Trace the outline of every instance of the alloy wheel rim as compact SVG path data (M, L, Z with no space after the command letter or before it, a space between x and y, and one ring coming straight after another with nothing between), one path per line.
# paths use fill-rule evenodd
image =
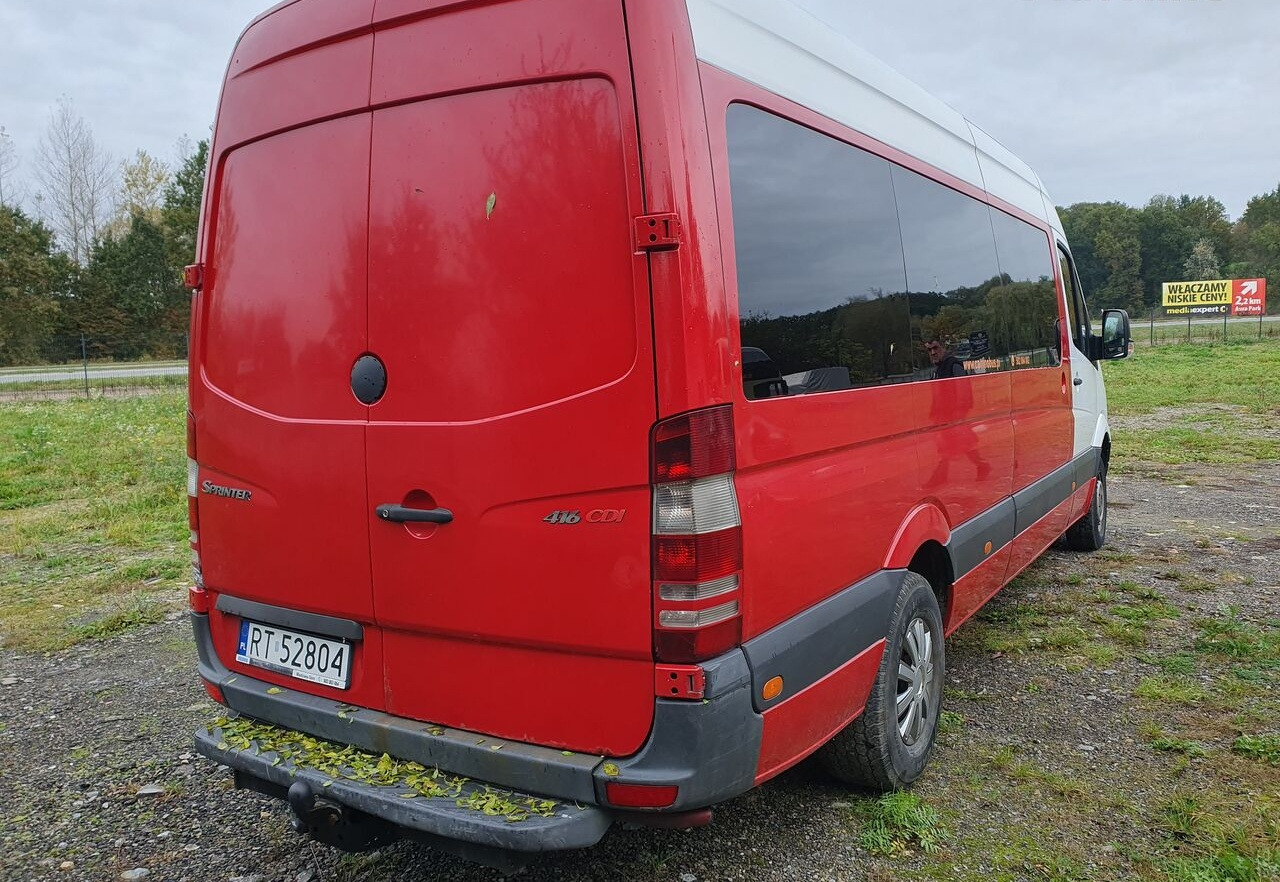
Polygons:
M895 706L898 733L905 745L913 746L932 731L933 719L937 711L934 686L936 671L933 662L933 635L927 623L917 616L907 625L898 662L897 691Z

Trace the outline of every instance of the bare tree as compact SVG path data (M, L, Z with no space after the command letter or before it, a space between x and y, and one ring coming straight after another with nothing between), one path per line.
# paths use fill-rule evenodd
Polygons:
M111 215L115 188L116 166L110 155L99 146L85 120L76 113L70 100L64 97L53 111L47 128L38 147L36 176L43 190L43 204L48 222L58 234L61 247L76 263L86 264L92 247Z
M21 201L21 197L12 181L12 176L20 164L20 158L12 138L6 131L3 126L0 126L0 205L16 205Z
M194 154L196 147L195 143L185 132L176 141L174 147L174 156L171 165L172 168L179 168Z

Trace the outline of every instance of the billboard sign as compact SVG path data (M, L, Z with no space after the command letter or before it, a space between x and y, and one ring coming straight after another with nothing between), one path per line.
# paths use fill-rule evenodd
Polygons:
M1266 279L1236 280L1233 291L1232 314L1242 316L1261 316L1265 314L1266 287Z
M1265 307L1266 279L1251 279L1247 280L1216 280L1164 283L1162 303L1168 315L1235 315L1240 316L1263 315Z

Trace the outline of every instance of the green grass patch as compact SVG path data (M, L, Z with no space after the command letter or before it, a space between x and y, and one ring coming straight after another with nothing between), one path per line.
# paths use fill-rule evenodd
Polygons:
M1101 643L1091 642L1081 647L1081 654L1095 666L1105 667L1114 663L1118 657L1118 650L1113 646Z
M1122 473L1133 459L1178 466L1189 463L1239 464L1280 460L1280 386L1270 379L1280 374L1280 339L1269 338L1264 341L1175 346L1144 350L1138 357L1106 367L1109 408L1114 420L1113 440L1118 456L1114 466ZM1154 423L1139 418L1162 411Z
M937 811L915 794L901 791L885 795L860 807L863 823L860 841L863 848L874 855L893 856L908 854L916 849L932 854L940 850L948 834Z
M1242 620L1233 612L1228 617L1204 620L1198 623L1200 634L1196 641L1196 649L1205 654L1237 660L1245 660L1265 663L1280 660L1280 631L1272 628L1265 629Z
M1143 699L1164 704L1191 705L1199 704L1208 698L1208 693L1199 685L1184 677L1175 677L1164 676L1143 679L1135 691L1135 695Z
M97 639L118 635L140 625L157 623L162 620L167 611L171 608L171 604L157 600L143 592L137 592L126 597L120 608L104 612L99 618L72 626L72 634L79 639Z
M1209 807L1200 797L1183 793L1174 795L1161 810L1161 827L1183 853L1163 862L1164 872L1172 882L1270 882L1280 877L1280 850L1276 846L1276 819L1270 803L1260 803L1252 812L1224 814L1235 807Z
M132 398L107 398L0 405L0 570L0 642L9 647L40 650L63 647L83 639L114 634L138 624L157 620L167 607L178 604L189 573L185 492L185 396L177 392Z
M1243 464L1280 459L1280 439L1255 437L1251 434L1232 432L1233 427L1203 430L1178 425L1133 431L1118 426L1115 431L1117 449L1127 451L1141 451L1141 459L1171 465L1194 463L1229 464Z
M1166 674L1185 676L1193 674L1199 669L1198 658L1195 654L1188 652L1178 652L1170 655L1154 655L1143 659L1157 666Z
M1180 613L1177 608L1163 602L1153 602L1130 606L1126 605L1113 607L1110 612L1119 619L1137 624L1147 623L1178 618Z
M1129 622L1112 620L1106 623L1103 628L1104 634L1110 639L1123 646L1133 648L1139 648L1147 646L1148 632L1146 628Z
M1208 756L1208 751L1202 743L1188 739L1159 735L1150 739L1149 744L1155 750L1163 752L1182 754L1194 758L1202 758Z
M961 714L951 711L942 711L939 715L939 719L938 730L940 734L945 735L952 734L960 731L963 727L965 718Z
M1241 755L1260 760L1276 766L1280 766L1280 736L1274 735L1263 735L1261 736L1242 736L1236 739L1232 746L1233 752Z

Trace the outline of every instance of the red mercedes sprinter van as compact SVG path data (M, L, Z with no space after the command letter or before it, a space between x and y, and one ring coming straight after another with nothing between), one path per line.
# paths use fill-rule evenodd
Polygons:
M1099 361L1128 354L1128 318L1114 311L1095 337L1054 205L1033 172L978 128L784 0L289 0L253 21L234 50L219 107L195 266L188 483L195 582L190 597L203 683L231 714L448 773L457 792L416 798L409 783L372 783L208 728L196 734L199 750L234 769L239 784L290 799L300 830L351 849L410 834L478 856L590 846L621 816L694 826L709 819L707 808L762 783L817 750L837 777L879 789L910 785L928 761L938 721L946 636L1063 534L1077 548L1104 542L1109 434ZM478 810L469 795L488 785L540 808L518 822Z

